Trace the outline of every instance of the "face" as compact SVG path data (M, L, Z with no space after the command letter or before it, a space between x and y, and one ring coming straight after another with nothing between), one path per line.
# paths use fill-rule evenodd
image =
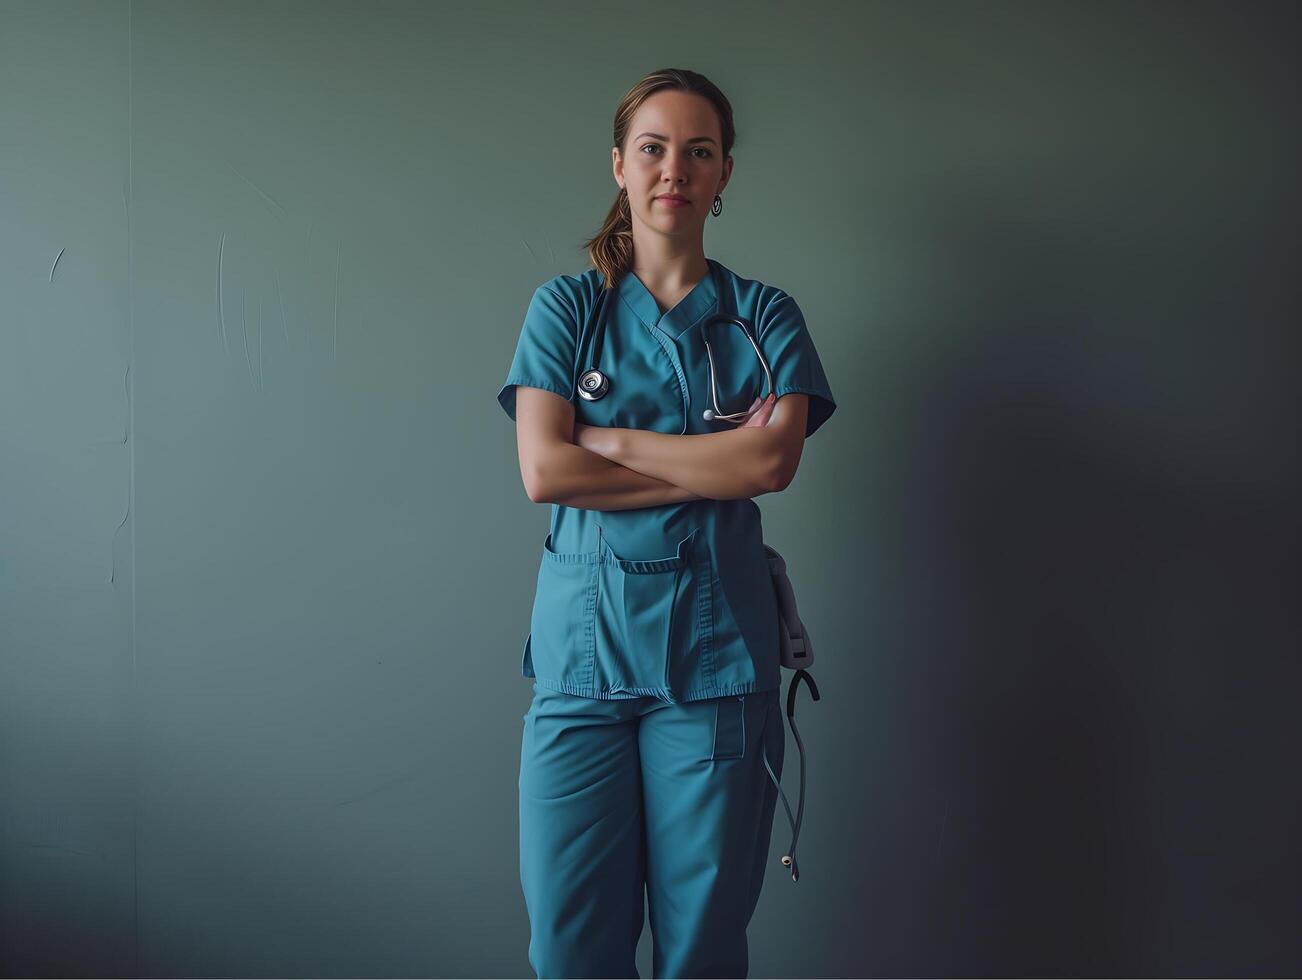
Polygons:
M625 154L617 146L611 151L615 180L627 191L634 223L670 237L701 235L714 198L727 185L732 169L732 159L723 160L719 119L711 102L701 96L684 91L662 90L647 98L635 112L625 142ZM676 205L660 198L675 194L687 202Z

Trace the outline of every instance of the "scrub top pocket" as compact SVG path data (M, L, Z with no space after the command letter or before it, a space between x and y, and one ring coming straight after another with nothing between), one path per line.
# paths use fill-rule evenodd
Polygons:
M550 532L544 542L531 621L529 638L526 642L525 664L533 668L533 676L560 684L564 689L576 692L592 686L593 623L600 555L596 552L555 552Z
M611 549L598 526L599 554L593 638L593 685L599 691L672 699L671 691L690 692L713 684L711 571L709 555L696 528L679 542L674 556L639 561L622 558Z

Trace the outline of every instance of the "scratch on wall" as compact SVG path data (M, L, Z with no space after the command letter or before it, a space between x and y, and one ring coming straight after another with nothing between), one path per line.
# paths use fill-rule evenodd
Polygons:
M127 502L123 518L115 528L111 537L110 550L110 573L109 584L113 585L115 581L115 545L117 535L125 523L130 513L130 483L128 487ZM130 390L128 382L130 369L130 364L128 364L124 376L124 391L127 404L127 419L130 420ZM127 423L124 422L124 435L121 441L125 444L127 437Z
M127 443L127 419L124 418L124 429L122 437L117 439L96 440L89 445L114 444L118 445ZM129 410L130 396L128 384L130 366L128 363L124 376L124 397L128 406L127 411L129 416Z
M49 281L53 283L53 280L55 269L60 259L66 250L66 246L65 248L61 248L52 265L49 275Z
M98 853L93 853L74 849L55 844L35 843L27 843L23 845L25 849L32 850L49 851L55 853L72 855L85 858L97 859L102 856Z
M528 251L531 257L536 261L537 257L528 243L526 239L522 239L522 243Z
M338 334L337 325L339 274L340 261L342 245L341 239L337 247L336 267L335 271L334 308L334 358L337 363L337 344Z
M223 263L225 235L223 232L220 239L217 269L216 297L217 301L218 325L225 352L229 354L229 349L224 318L223 293Z
M259 296L258 315L258 339L259 361L259 387L265 391L265 371L263 357L262 303L262 298Z
M263 198L271 204L284 216L285 210L282 205L261 188L232 165L229 161L225 161L228 167L238 176L247 183Z
M117 535L126 521L129 515L129 503L127 507L124 511L124 515L122 519L114 530L111 541L111 570L109 582L111 586L115 581L115 544Z
M942 823L938 837L935 854L933 860L937 860L940 854L941 842L943 841L943 837L947 822L948 806L948 799L945 804L944 813L942 819Z
M279 274L278 268L275 273L275 278L277 291L278 303L280 310L287 351L291 352L290 341L287 327L287 323Z
M315 220L310 218L305 238L304 261L309 271L310 269L310 260L311 258L310 247L312 231ZM305 328L306 348L310 353L311 345L311 317L305 318Z
M556 261L555 256L550 243L549 236L545 235L545 240L547 244L550 259L553 266L554 266Z
M244 350L250 376L256 389L256 378L254 377L252 365L248 347L247 328L246 312L245 308L246 290L242 289L241 294L241 310L244 345Z

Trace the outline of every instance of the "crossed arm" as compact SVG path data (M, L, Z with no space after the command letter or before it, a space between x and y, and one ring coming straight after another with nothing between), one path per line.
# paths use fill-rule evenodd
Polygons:
M529 497L536 502L553 502L586 509L621 510L696 499L748 498L785 489L794 477L803 448L809 396L795 392L754 410L750 425L707 434L675 435L637 429L600 427L574 423L574 405L554 393L523 386L517 388L517 427L521 471Z

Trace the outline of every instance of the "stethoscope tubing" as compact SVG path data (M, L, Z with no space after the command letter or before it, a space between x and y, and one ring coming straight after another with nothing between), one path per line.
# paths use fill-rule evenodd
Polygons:
M725 314L715 314L702 325L702 338L705 344L709 366L709 372L712 408L704 411L705 421L723 421L737 424L744 421L749 414L749 410L736 413L723 413L719 407L716 380L715 365L707 330L716 322L721 320L740 327L754 350L764 372L766 384L765 398L772 393L774 389L770 367L749 325L743 320L737 317L730 317Z

